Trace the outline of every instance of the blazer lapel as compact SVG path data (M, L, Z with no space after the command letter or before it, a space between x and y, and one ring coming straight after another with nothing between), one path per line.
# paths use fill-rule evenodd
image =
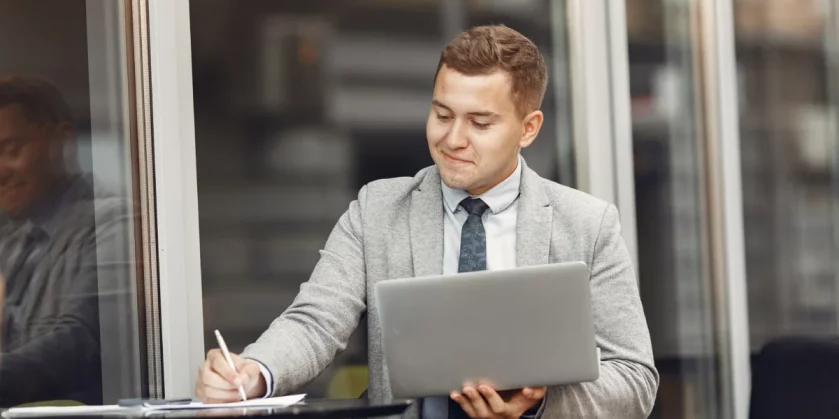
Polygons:
M410 228L410 239L414 272L414 276L424 276L442 274L443 264L443 200L439 173L436 167L432 166L428 171L419 188L413 191L409 218Z
M550 243L552 228L552 216L553 212L546 194L541 184L542 178L532 170L528 168L525 163L522 172L520 201L518 205L516 240L517 263L518 267L549 264Z

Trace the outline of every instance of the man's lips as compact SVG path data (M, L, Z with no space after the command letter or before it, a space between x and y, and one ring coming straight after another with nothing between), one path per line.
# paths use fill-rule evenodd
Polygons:
M467 164L472 162L467 160L457 158L443 152L441 152L441 153L447 161L454 163L461 164Z
M15 194L23 190L24 189L24 185L8 185L4 186L0 186L0 195L4 195Z

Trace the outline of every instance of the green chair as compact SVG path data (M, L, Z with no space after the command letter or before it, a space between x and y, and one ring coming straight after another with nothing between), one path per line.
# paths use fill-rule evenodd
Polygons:
M340 367L330 382L328 387L326 397L332 399L350 399L357 398L368 386L368 367L365 365L350 365Z

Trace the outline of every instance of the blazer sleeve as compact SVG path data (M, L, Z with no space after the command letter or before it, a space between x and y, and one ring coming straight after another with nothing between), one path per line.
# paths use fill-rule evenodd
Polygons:
M273 394L286 394L296 391L314 379L330 364L337 353L346 348L347 343L366 309L366 275L362 234L363 228L362 211L366 195L366 186L359 193L358 199L352 202L346 212L341 216L320 253L320 258L308 281L303 284L293 303L275 320L256 342L246 348L241 356L259 361L267 367L273 380Z
M620 232L620 226L617 209L610 204L603 214L590 265L592 301L596 341L601 351L600 375L598 380L589 383L550 387L537 417L547 419L586 418L599 417L646 418L652 410L659 381L659 376L654 364L650 338L629 253Z

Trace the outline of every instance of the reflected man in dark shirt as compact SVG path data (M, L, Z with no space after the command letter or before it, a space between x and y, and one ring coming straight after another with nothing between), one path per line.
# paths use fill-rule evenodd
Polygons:
M0 407L45 400L73 400L89 404L102 403L102 376L100 335L99 282L103 266L126 268L119 258L108 255L108 247L102 243L125 221L125 208L118 199L101 197L94 193L91 180L74 170L75 126L69 107L54 86L40 79L25 77L0 78L0 271L6 279L2 313L2 333L0 361Z

